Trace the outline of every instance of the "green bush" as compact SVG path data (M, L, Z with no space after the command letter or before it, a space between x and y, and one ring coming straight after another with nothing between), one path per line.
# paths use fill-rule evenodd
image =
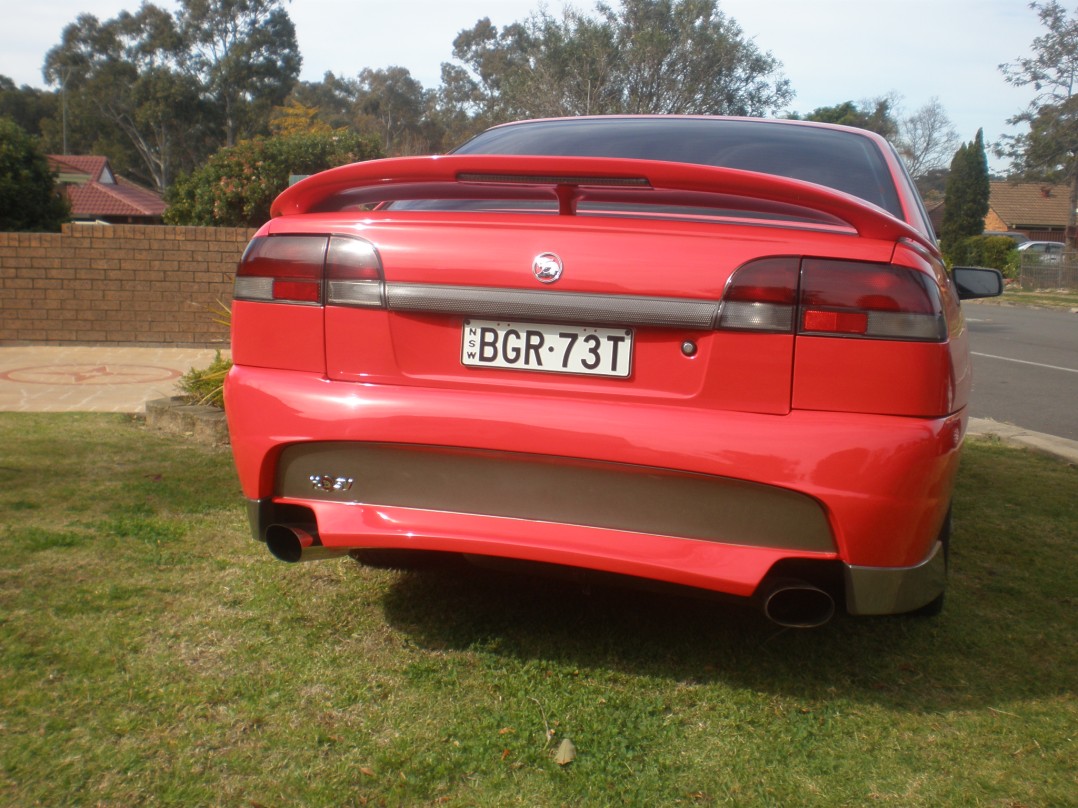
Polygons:
M252 139L219 150L201 167L190 174L180 176L168 192L169 207L165 214L166 223L175 225L257 227L269 219L270 206L277 195L287 188L290 174L311 174L341 165L382 157L384 152L374 139L344 131L324 133L307 133L281 137Z
M51 171L47 159L34 139L9 118L0 118L0 231L59 231L63 222L69 218L69 205L66 198L57 186L56 177Z
M218 350L214 360L207 368L201 369L192 368L180 378L179 385L182 391L190 398L193 403L209 405L224 409L223 392L224 380L232 366L232 361L223 357Z
M967 237L955 244L948 256L953 265L978 266L998 269L1007 277L1016 277L1019 264L1019 258L1014 240L1006 236L981 236Z

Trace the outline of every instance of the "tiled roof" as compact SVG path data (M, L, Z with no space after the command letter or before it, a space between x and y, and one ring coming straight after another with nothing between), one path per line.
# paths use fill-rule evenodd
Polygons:
M72 173L89 175L91 182L100 180L102 172L108 165L107 157L99 156L53 155L49 155L48 159L61 174Z
M166 204L157 194L121 180L121 184L109 185L94 182L78 185L67 186L67 191L71 204L71 210L73 218L138 217L159 217L165 212Z
M1032 228L1065 227L1069 220L1069 203L1070 191L1066 186L1037 183L1023 183L998 181L990 183L990 208L1005 222L1009 229Z
M63 186L71 204L71 214L73 219L161 218L167 206L160 195L114 175L106 157L101 156L48 155L54 169L60 173Z

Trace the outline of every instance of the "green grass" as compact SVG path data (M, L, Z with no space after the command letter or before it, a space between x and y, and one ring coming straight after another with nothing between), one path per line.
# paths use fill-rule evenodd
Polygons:
M593 589L475 570L403 574L359 568L347 560L285 566L249 539L228 453L158 436L120 417L1 414L0 439L0 805L455 806L711 805L1060 806L1077 804L1075 732L1078 722L1074 551L1078 538L1078 472L1071 466L986 442L968 445L957 497L951 588L944 614L938 619L841 619L810 633L777 629L747 609L625 590ZM553 754L564 737L578 748L575 762L559 767Z
M979 301L983 303L989 303L1032 306L1046 308L1054 308L1069 309L1078 307L1078 291L1066 290L1052 290L1024 291L1015 284L1007 288L1002 296L998 298Z

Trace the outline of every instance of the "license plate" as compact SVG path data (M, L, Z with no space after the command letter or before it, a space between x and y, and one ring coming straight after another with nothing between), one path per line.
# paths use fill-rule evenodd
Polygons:
M626 378L630 375L633 343L633 330L547 324L500 322L470 319L464 321L461 360L466 367L492 367L558 373Z

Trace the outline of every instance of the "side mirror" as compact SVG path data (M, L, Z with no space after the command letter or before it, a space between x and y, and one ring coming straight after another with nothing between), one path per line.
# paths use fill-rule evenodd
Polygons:
M971 299L993 297L1001 295L1003 291L1003 280L1002 273L997 269L978 267L954 267L952 271L954 281L957 287L960 299Z

